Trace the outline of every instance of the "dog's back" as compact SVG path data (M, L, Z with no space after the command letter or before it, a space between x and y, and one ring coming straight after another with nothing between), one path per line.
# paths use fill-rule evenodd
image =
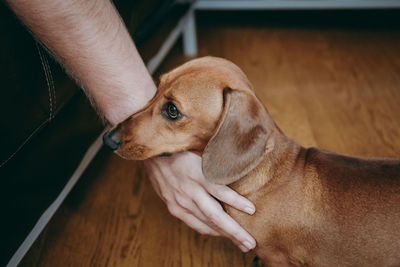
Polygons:
M324 244L331 248L336 248L331 251L341 265L358 266L400 266L400 160L396 159L362 158L344 156L311 148L305 152L305 175L313 175L320 182L317 210L329 223L331 229L322 240L332 243Z

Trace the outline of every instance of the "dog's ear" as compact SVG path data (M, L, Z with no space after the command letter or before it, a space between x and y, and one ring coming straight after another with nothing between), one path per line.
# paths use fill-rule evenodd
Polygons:
M234 90L228 88L223 91L224 97L224 105L220 120L215 132L209 141L204 150L202 157L202 167L205 178L214 183L221 184L229 184L244 176L260 163L264 156L268 137L265 120L268 115L263 105L257 98L252 91L248 90L244 91Z

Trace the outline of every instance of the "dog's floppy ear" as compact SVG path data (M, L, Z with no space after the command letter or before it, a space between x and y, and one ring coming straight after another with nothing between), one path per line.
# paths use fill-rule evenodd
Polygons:
M228 88L223 91L224 97L224 105L220 120L215 132L209 141L204 150L202 157L202 167L205 177L212 182L219 184L229 184L244 176L260 163L263 158L267 141L268 133L265 123L267 112L262 104L251 91L245 91L233 90Z

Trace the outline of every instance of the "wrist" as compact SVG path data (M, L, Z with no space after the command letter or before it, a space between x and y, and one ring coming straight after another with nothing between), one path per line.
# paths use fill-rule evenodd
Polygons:
M115 125L121 122L127 118L131 115L143 108L154 96L156 91L156 87L153 81L150 78L150 81L146 83L140 82L123 88L113 89L109 89L110 94L103 98L103 102L98 103L98 101L96 101L99 110L106 119L111 125ZM118 95L112 95L115 91Z

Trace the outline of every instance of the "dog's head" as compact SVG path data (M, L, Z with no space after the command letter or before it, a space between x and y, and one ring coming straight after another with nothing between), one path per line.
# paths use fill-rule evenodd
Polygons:
M192 151L202 156L203 172L206 178L216 183L227 184L234 182L259 164L265 153L269 132L268 128L272 122L264 107L254 94L252 86L243 72L231 62L222 58L205 57L193 60L175 69L161 77L157 93L151 101L141 110L132 115L104 136L105 143L114 149L117 154L126 159L141 160L160 155L166 155L182 151Z

